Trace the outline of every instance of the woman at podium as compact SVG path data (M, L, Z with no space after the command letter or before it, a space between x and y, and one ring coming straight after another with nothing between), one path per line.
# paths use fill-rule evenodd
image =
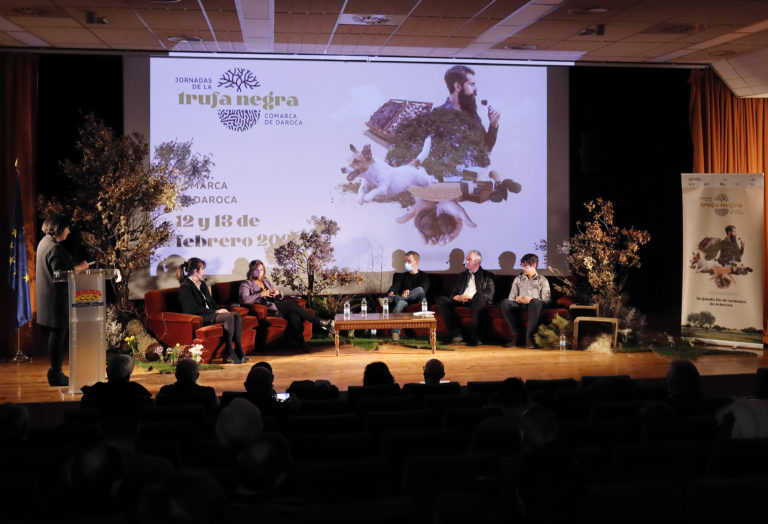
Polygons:
M84 261L77 265L61 244L70 234L70 221L62 215L52 215L43 222L42 230L45 234L38 245L36 255L36 276L37 324L43 327L47 334L47 348L50 361L50 367L47 374L49 386L67 386L70 382L62 370L63 355L68 351L68 338L69 315L67 301L67 288L65 283L55 284L53 275L55 271L68 271L88 268L88 263Z
M176 278L180 282L179 299L183 313L201 316L203 320L203 325L222 323L225 336L225 350L224 359L236 364L240 364L249 359L244 354L241 343L242 327L242 319L239 314L220 307L213 299L207 285L202 279L204 275L206 264L201 259L192 257L177 269Z

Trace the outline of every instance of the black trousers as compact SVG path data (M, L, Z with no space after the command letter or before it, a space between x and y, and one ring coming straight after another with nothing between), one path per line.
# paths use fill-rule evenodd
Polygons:
M295 336L303 338L303 322L308 321L312 323L314 327L319 327L322 321L319 317L311 313L294 300L288 299L276 301L275 304L279 312L288 322L291 330Z
M241 342L242 332L242 319L239 313L229 311L224 313L217 313L215 323L222 323L225 336L225 349L226 355L231 356L233 353L238 359L242 359L244 355ZM233 349L233 341L234 343L234 352Z
M472 323L471 331L468 336L478 338L481 321L481 316L488 306L488 302L485 296L477 292L469 303L455 301L450 297L444 296L438 297L437 303L440 314L444 321L448 330L453 333L460 331L465 338L467 334L462 332L463 327L460 319L455 310L456 306L467 306L471 307Z
M47 347L50 364L50 369L54 372L61 372L64 354L68 351L69 341L68 332L68 328L59 328L45 327L48 336Z
M527 309L529 313L527 328L525 331L525 336L530 337L534 334L538 327L543 304L540 299L532 299L530 303L526 304L521 304L509 299L503 299L500 304L500 308L504 317L515 337L519 337L523 330L522 312Z

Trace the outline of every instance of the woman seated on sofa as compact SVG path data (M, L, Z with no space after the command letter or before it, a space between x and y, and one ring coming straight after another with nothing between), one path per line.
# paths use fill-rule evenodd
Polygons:
M267 306L269 316L285 317L289 324L290 330L295 337L299 347L303 347L304 343L303 334L303 321L309 321L315 327L325 332L330 336L333 332L333 321L323 320L311 313L295 301L290 299L285 299L284 295L265 277L265 265L259 260L254 260L250 262L246 278L239 287L239 298L241 304L262 304Z
M223 356L225 363L228 359L231 363L240 364L250 359L244 355L241 343L242 327L242 317L236 312L231 312L221 307L214 301L206 284L202 279L205 271L205 262L198 258L190 258L177 269L176 276L180 283L179 294L179 299L183 313L201 316L203 320L203 325L222 323L225 336L225 350Z

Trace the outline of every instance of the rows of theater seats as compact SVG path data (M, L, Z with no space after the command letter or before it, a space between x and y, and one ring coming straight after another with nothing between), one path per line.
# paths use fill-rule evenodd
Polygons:
M291 492L273 500L251 500L231 497L221 509L219 522L271 522L354 522L379 523L526 522L515 503L515 458L519 451L519 438L500 428L482 429L481 421L504 414L495 399L502 382L471 382L462 387L458 384L352 387L340 399L304 400L293 414L267 422L288 441L295 464ZM625 376L553 380L527 380L526 385L532 401L550 408L558 417L560 443L578 467L578 477L567 478L578 497L570 522L685 522L740 521L761 511L763 498L768 491L768 439L731 439L729 429L720 427L714 414L730 400L705 396L669 402L677 416L641 417L643 406L667 400L665 385L644 386ZM5 499L0 519L69 522L123 522L128 517L117 515L62 515L54 494L62 467L81 444L98 439L99 412L74 408L66 413L64 424L52 430L32 432L25 441L6 444L0 452L0 496ZM238 463L218 447L214 431L216 416L198 405L148 406L142 411L135 451L167 459L177 471L192 468L207 470L229 496L237 490ZM223 394L222 405L239 395L237 391ZM542 492L563 486L536 486Z

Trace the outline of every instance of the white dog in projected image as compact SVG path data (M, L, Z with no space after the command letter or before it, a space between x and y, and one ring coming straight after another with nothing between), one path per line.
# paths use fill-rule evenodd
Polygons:
M425 187L438 182L419 165L429 156L431 145L431 137L427 137L419 154L416 158L408 164L397 167L393 167L383 161L376 159L372 154L370 144L365 145L361 151L357 150L354 145L350 144L350 149L354 153L347 166L341 168L341 172L347 174L347 181L352 182L359 178L361 182L357 195L358 203L370 202L376 198L387 200L392 199L412 186Z

